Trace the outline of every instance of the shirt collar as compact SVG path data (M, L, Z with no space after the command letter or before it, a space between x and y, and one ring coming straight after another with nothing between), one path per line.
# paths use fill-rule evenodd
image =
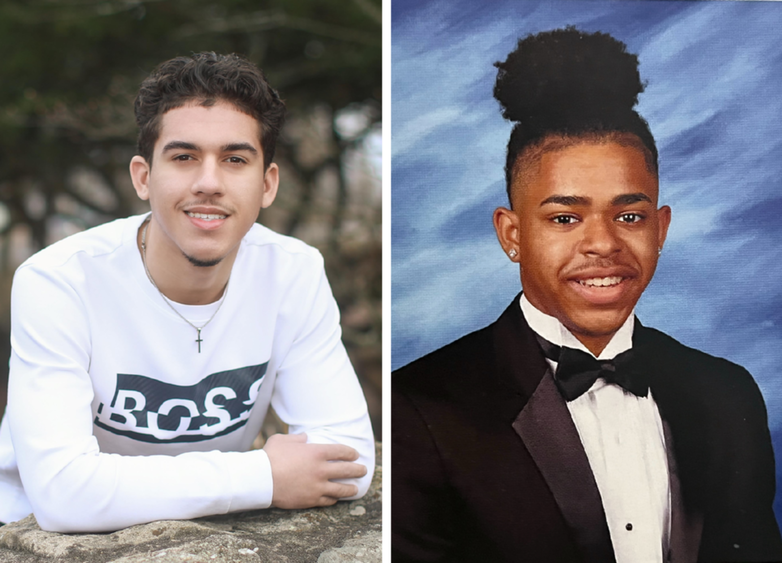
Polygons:
M536 333L553 344L581 350L594 356L558 319L542 312L529 302L523 292L520 299L520 306L523 314L530 328ZM610 360L620 353L632 348L632 341L634 326L634 309L623 324L611 339L607 345L597 358L601 360Z

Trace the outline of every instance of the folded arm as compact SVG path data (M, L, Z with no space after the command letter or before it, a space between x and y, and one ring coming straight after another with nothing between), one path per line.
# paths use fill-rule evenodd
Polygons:
M155 520L184 519L271 506L297 507L327 504L345 495L361 496L368 488L373 468L374 445L364 399L338 337L321 338L321 330L305 330L296 345L299 351L279 372L273 400L294 434L306 432L308 442L349 446L341 449L301 443L302 437L278 437L270 440L266 450L243 452L190 452L177 455L134 456L101 452L93 430L93 385L89 372L91 352L91 327L79 295L69 286L44 272L23 268L17 273L12 300L12 359L6 420L25 492L42 529L63 532L91 532L108 531ZM278 494L279 487L311 491L307 497L290 499ZM338 317L327 303L320 316L333 323ZM335 331L310 314L311 322L331 336ZM300 479L288 479L290 465L297 465ZM323 489L316 500L309 483L316 482ZM329 401L312 408L315 397ZM300 452L313 463L300 463ZM309 377L301 375L302 368L308 369Z

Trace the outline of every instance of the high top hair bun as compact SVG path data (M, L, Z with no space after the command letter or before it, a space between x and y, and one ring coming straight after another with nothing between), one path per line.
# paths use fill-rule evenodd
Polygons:
M506 61L494 63L499 70L493 94L503 107L502 116L511 121L541 125L548 121L555 124L578 118L586 120L601 119L633 110L644 87L640 78L637 55L627 53L625 44L604 33L584 33L572 27L545 32L520 39L515 50L509 54Z
M506 175L509 194L513 166L522 150L551 134L569 137L618 133L635 134L649 153L650 169L657 173L657 150L647 123L634 109L645 86L640 77L638 56L628 53L624 43L605 33L586 33L570 27L525 36L519 40L515 50L510 53L505 61L494 63L499 70L494 88L494 95L501 105L503 117L516 123L509 142Z

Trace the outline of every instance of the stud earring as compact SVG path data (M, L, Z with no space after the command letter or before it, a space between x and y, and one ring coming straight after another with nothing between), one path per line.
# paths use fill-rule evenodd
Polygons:
M517 251L514 249L512 249L508 251L508 255L510 259L514 259L517 255Z
M660 256L661 255L663 250L661 246L658 250L658 256Z

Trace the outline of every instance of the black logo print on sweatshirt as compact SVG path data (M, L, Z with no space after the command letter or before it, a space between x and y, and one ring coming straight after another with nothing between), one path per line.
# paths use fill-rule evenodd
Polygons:
M193 386L181 386L170 384L142 375L117 374L117 387L110 405L100 404L94 421L95 425L112 433L151 443L197 442L228 434L245 425L255 402L269 362L259 365L245 367L211 374Z

